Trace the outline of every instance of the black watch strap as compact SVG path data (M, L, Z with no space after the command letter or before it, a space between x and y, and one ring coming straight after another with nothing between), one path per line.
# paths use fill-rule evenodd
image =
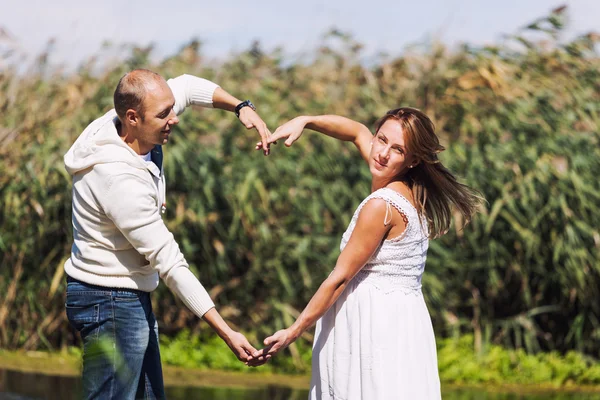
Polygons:
M244 107L248 106L249 107L253 110L256 111L256 108L253 103L249 100L245 100L236 106L234 111L236 116L239 118L240 110Z

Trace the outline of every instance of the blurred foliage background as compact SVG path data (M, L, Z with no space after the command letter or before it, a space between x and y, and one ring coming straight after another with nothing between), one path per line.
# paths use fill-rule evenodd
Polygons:
M446 149L440 159L471 186L483 192L488 202L471 224L431 243L423 286L438 337L467 337L478 354L496 345L532 352L574 350L597 357L600 350L600 153L600 64L597 33L563 41L564 9L558 9L493 46L449 48L434 43L407 49L397 58L383 55L369 63L360 62L362 47L351 35L333 30L323 37L322 47L306 60L289 60L281 49L264 53L259 44L216 65L202 56L201 43L193 40L173 56L154 63L151 48L132 47L126 60L100 64L101 54L70 73L49 64L44 53L28 69L15 62L2 63L0 81L0 349L58 349L78 343L64 316L64 263L71 246L71 182L61 158L85 126L112 107L112 94L119 78L134 67L150 68L168 78L187 73L213 80L238 97L251 99L271 129L297 115L331 113L347 116L370 125L389 108L414 105L429 114ZM370 193L369 171L352 145L307 132L290 150L277 144L268 158L253 150L258 134L242 127L233 114L199 108L185 112L164 152L169 196L166 219L193 270L209 290L224 317L256 341L291 323L336 263L341 235L360 201ZM174 338L181 333L204 336L209 329L161 285L154 295L155 312L165 338ZM290 349L295 364L303 362L302 342Z

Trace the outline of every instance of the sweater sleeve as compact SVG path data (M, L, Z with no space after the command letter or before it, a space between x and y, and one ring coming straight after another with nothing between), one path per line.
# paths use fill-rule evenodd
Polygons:
M173 93L176 100L174 109L178 115L182 113L187 106L194 105L198 105L204 107L213 108L213 102L212 100L214 92L219 86L211 81L191 75L184 74L176 78L170 79L167 82Z
M108 186L104 203L104 210L106 214L136 250L148 260L150 268L157 271L160 277L173 292L183 301L185 305L199 317L215 306L207 291L191 271L173 236L164 223L158 211L156 194L152 187L142 178L134 174L125 173L110 177L107 181Z

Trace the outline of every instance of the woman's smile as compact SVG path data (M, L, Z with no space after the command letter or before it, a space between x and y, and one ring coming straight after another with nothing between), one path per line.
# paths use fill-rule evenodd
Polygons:
M387 167L387 165L383 164L380 162L375 158L373 158L375 165L374 163L376 169L381 170Z

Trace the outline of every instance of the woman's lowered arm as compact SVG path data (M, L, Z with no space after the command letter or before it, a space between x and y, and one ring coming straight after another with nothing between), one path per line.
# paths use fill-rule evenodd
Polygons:
M314 324L335 302L346 288L352 279L365 265L379 246L393 225L384 225L386 210L385 200L377 199L371 199L362 209L353 232L346 246L338 258L335 268L329 276L321 285L308 304L297 319L289 328L281 330L264 340L265 349L262 350L262 355L273 355L295 341L300 335Z

